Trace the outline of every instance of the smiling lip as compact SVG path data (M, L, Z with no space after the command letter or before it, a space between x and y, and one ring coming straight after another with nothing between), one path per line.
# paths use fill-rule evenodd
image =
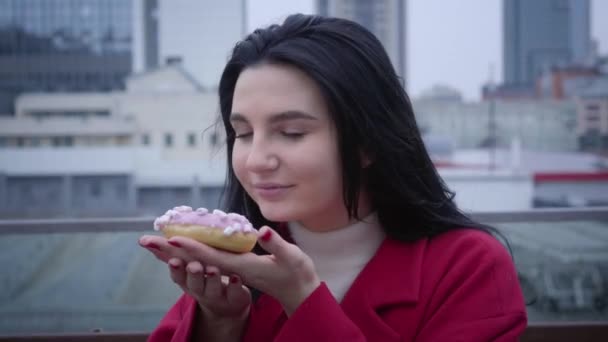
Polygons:
M294 185L286 185L271 183L260 183L258 184L254 184L254 188L257 195L263 199L268 200L277 200L282 198L290 189L294 187Z

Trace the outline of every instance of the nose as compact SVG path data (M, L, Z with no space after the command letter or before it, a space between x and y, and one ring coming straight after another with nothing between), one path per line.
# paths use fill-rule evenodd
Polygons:
M263 139L256 139L255 136L250 146L250 147L246 162L246 167L248 171L256 173L261 173L276 170L279 165L279 157L274 153L271 145Z

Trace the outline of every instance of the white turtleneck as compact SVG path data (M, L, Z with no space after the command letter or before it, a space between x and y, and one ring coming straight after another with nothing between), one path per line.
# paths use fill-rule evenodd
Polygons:
M313 232L296 222L289 222L288 226L292 237L300 249L312 259L320 280L325 282L334 297L339 303L343 298L345 294L357 276L374 255L386 236L379 224L376 213L372 213L362 220L343 228L327 232Z

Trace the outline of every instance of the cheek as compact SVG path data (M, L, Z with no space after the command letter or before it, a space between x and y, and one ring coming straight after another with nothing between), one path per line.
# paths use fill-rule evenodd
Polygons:
M336 151L324 144L321 146L317 146L301 153L291 153L292 159L291 167L292 171L299 176L300 181L304 182L309 185L305 189L309 196L317 197L321 200L322 198L333 197L332 193L341 193L341 174L340 161Z

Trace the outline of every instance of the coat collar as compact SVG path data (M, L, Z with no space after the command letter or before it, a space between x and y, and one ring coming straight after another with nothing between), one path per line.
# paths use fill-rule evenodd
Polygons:
M357 277L345 295L342 301L342 307L356 306L360 305L361 298L366 298L368 305L374 308L392 304L405 303L413 303L418 301L423 261L428 239L424 238L413 242L401 242L387 237L383 242L374 256ZM286 223L280 223L277 230L286 240L294 243Z
M413 242L406 243L387 238L383 242L374 256L357 277L343 299L342 306L346 309L352 305L359 306L362 298L366 298L368 303L372 308L376 308L387 305L402 303L414 303L418 301L421 278L421 273L424 254L427 244L427 239L423 239Z
M427 239L422 239L412 243L406 243L389 239L385 239L374 256L357 277L343 299L340 305L347 314L362 330L366 336L374 336L375 340L388 341L401 341L400 336L391 328L379 319L378 313L382 307L397 304L414 304L418 301L421 279L421 272L424 255L427 244ZM256 306L263 307L266 314L264 319L273 322L272 326L282 326L287 318L279 302L268 296L263 296L258 302Z

